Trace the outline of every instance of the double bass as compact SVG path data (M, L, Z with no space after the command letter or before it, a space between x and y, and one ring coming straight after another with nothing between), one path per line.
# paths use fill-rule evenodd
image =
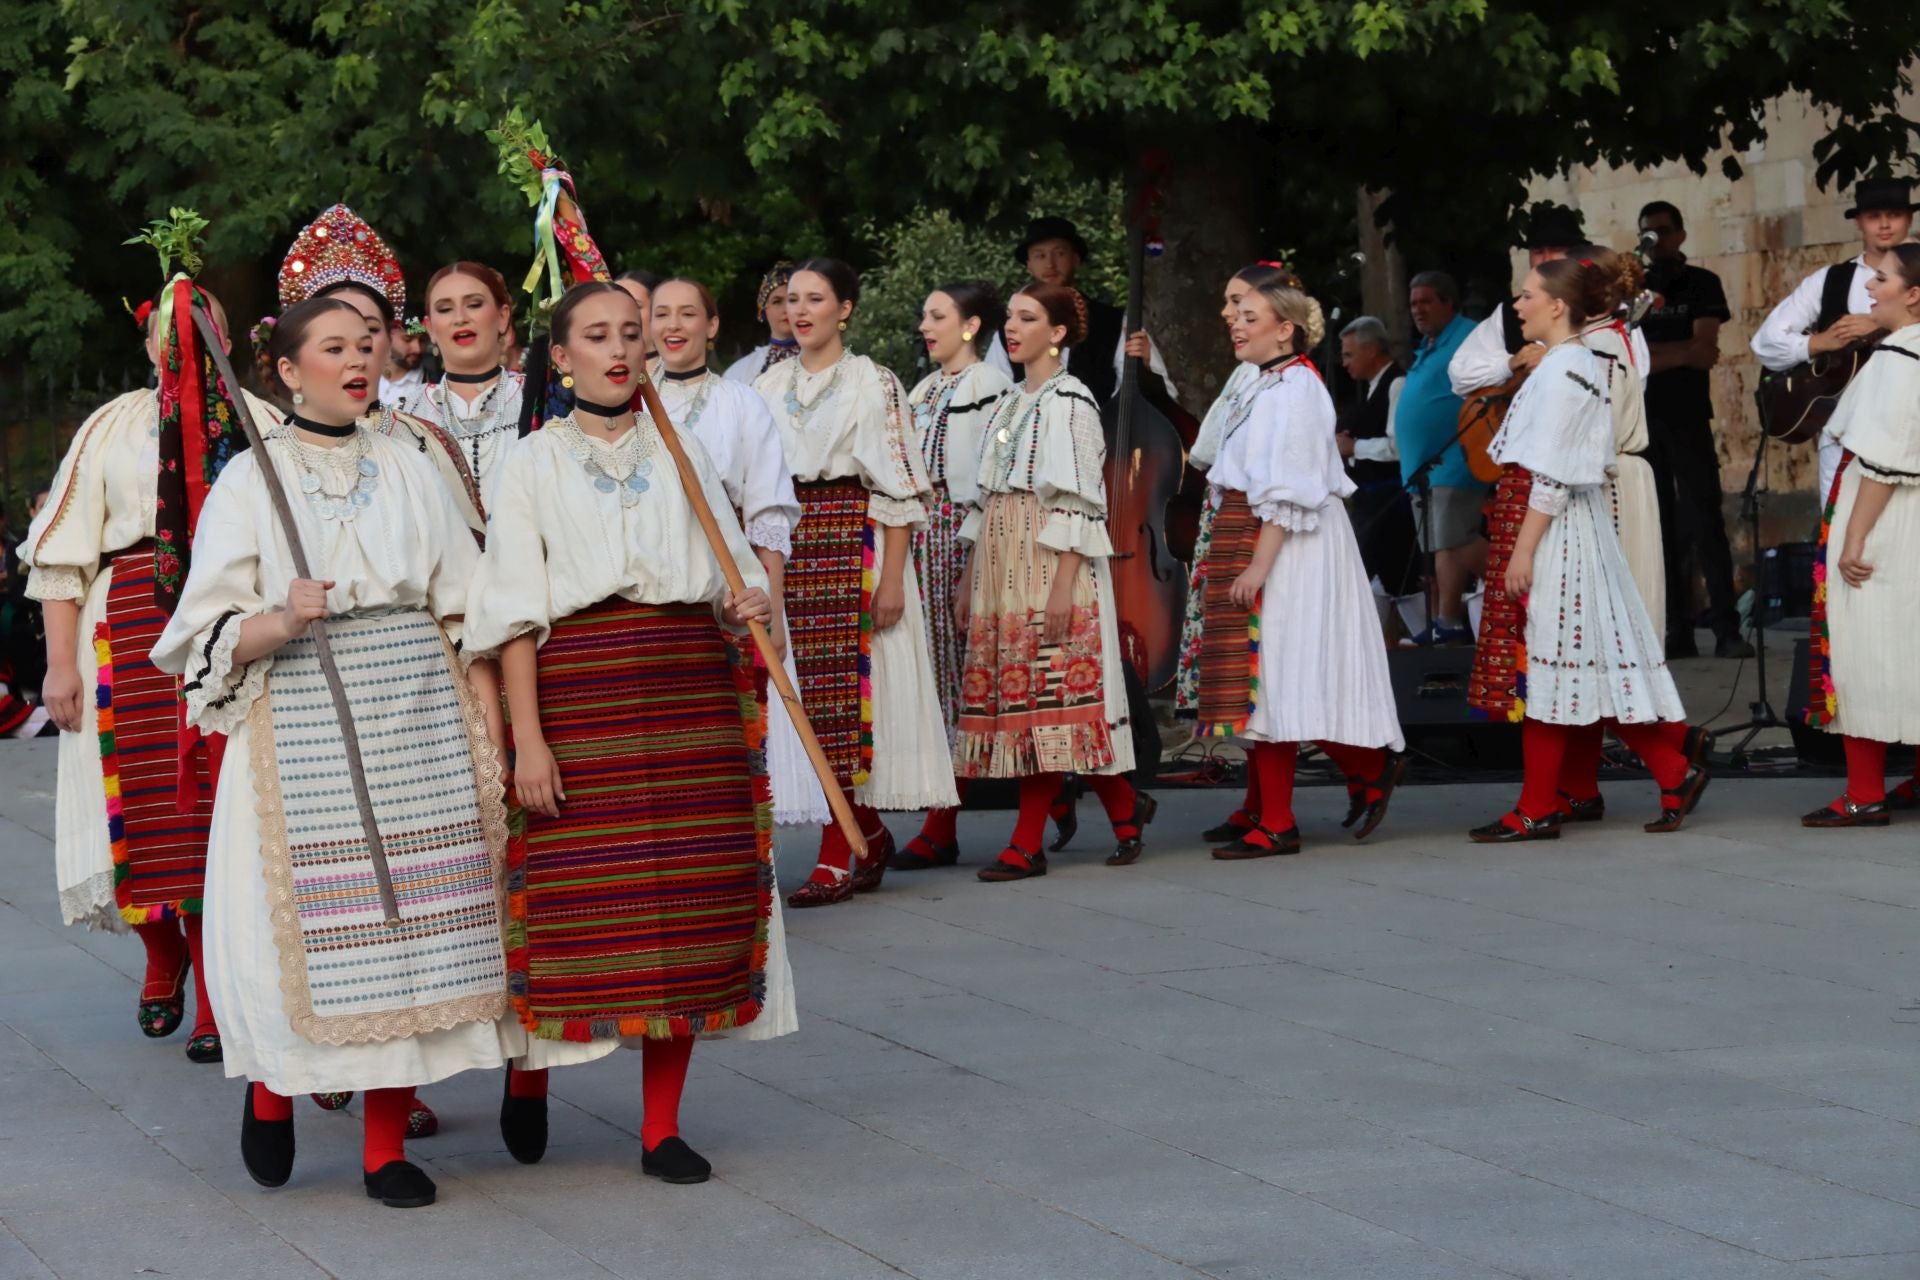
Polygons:
M1166 525L1168 507L1180 489L1187 457L1181 436L1169 418L1140 390L1141 358L1126 357L1118 390L1102 415L1107 439L1106 482L1109 536L1115 550L1109 562L1124 659L1147 692L1166 686L1176 675L1188 580L1186 568L1169 550ZM1144 268L1147 231L1142 218L1136 217L1130 226L1128 253L1128 300L1122 334L1137 332L1143 327Z

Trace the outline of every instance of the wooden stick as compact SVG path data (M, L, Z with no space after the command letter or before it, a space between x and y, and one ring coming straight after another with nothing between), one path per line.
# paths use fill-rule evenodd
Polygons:
M788 712L838 824L856 857L865 857L868 848L858 822L838 782L764 625L752 619L747 627L768 669L769 678ZM684 491L731 591L737 596L747 589L718 525L699 478L687 456L650 376L643 369L639 371L640 392L662 441L674 461Z
M343 683L334 659L323 618L309 622L308 631L315 643L317 656L328 686L340 728L352 787L387 927L399 927L401 919L382 840L373 809L356 732ZM204 308L193 308L193 321L232 397L232 402L254 455L255 464L266 483L277 519L287 540L298 577L312 579L309 563L286 495L216 329Z

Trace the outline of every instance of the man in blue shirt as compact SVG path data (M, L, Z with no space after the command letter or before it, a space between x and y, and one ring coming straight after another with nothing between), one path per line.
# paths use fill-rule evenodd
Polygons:
M1427 270L1412 277L1408 299L1414 325L1420 336L1395 409L1393 432L1404 480L1411 484L1418 469L1437 457L1425 475L1430 492L1425 498L1415 489L1415 522L1422 548L1435 556L1431 623L1414 641L1423 645L1472 643L1463 598L1469 580L1485 559L1481 512L1487 489L1471 472L1464 449L1456 439L1462 398L1453 392L1448 373L1449 362L1475 326L1458 312L1458 286L1450 274Z

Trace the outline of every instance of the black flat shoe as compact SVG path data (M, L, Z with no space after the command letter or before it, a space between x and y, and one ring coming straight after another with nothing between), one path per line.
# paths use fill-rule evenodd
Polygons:
M1574 823L1598 822L1605 818L1605 801L1603 796L1597 795L1589 799L1575 799L1562 792L1560 796L1563 808L1562 821Z
M1135 832L1134 836L1118 839L1114 852L1105 859L1105 865L1112 867L1126 866L1136 862L1144 850L1144 830L1153 820L1157 812L1157 799L1149 793L1136 791L1134 809L1129 819L1118 825L1131 826Z
M1683 747L1690 769L1699 769L1704 772L1709 768L1709 758L1715 739L1711 731L1704 727L1694 726L1688 728ZM1704 782L1687 806L1686 812L1690 815L1696 806L1705 787Z
M1341 822L1342 829L1350 828L1364 816L1369 806L1364 795L1364 789L1348 792L1348 809Z
M429 1176L412 1163L403 1160L388 1162L375 1172L362 1174L368 1197L380 1200L385 1206L399 1208L423 1207L435 1203L437 1188Z
M252 1179L262 1187L275 1188L283 1185L289 1180L295 1157L295 1137L293 1120L265 1122L256 1118L252 1106L252 1086L249 1082L245 1088L241 1134L241 1152L244 1166Z
M1886 795L1885 803L1890 810L1910 810L1920 804L1920 791L1914 780L1908 780L1889 790Z
M1231 816L1228 820L1203 831L1202 838L1207 844L1220 845L1236 840L1253 828L1251 823L1246 824L1236 823Z
M1043 876L1047 873L1047 862L1044 853L1030 852L1010 843L993 863L977 871L976 876L980 881L992 883L1008 882Z
M1056 852L1064 850L1074 838L1078 830L1077 803L1070 801L1065 809L1052 816L1057 831L1055 838L1048 847L1050 851Z
M1363 840L1375 830L1384 819L1392 796L1404 778L1411 758L1407 752L1389 752L1380 775L1366 784L1368 788L1381 792L1376 800L1362 803L1360 825L1352 833L1355 840Z
M955 866L960 852L957 843L942 845L929 840L924 835L915 835L907 845L888 859L887 865L890 869L902 871L916 871Z
M658 1178L670 1184L689 1185L707 1182L711 1175L712 1164L691 1149L678 1135L664 1140L652 1150L643 1149L642 1172L648 1176Z
M1298 854L1302 847L1299 829L1296 825L1277 833L1262 825L1257 824L1239 838L1223 847L1213 850L1212 856L1215 860L1232 861ZM1255 844L1248 838L1257 835L1265 837L1267 844Z
M1839 807L1827 806L1804 815L1801 820L1802 827L1821 829L1853 827L1884 827L1890 824L1889 806L1886 801L1861 805L1844 796L1836 803Z
M1667 833L1680 829L1685 819L1697 805L1701 794L1711 781L1711 774L1704 765L1696 765L1690 768L1679 788L1662 789L1662 804L1660 816L1655 820L1644 825L1644 830L1649 833Z
M1476 843L1510 843L1558 839L1561 833L1561 821L1558 813L1536 821L1515 810L1512 815L1520 825L1515 827L1502 820L1469 831L1469 839Z
M511 1091L512 1068L508 1068L499 1120L502 1138L509 1152L518 1162L529 1165L539 1162L544 1155L548 1140L548 1101L546 1097L515 1097Z
M187 1043L185 1052L190 1061L199 1064L219 1063L223 1061L222 1044L218 1033L200 1033L191 1037Z
M853 892L859 894L875 892L881 885L886 871L896 851L893 835L884 827L878 832L867 836L868 853L858 860L852 869L851 882Z

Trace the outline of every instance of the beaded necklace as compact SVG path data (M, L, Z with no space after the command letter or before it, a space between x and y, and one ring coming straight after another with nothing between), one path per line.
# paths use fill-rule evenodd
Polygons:
M967 370L963 369L955 373L938 372L925 394L914 402L911 407L914 424L920 439L922 456L930 481L936 485L946 481L946 442L951 403Z
M663 402L676 426L688 433L694 432L711 396L715 379L709 371L701 370L697 388L690 396L680 399L676 390L685 387L693 379L673 378L658 381Z
M300 439L292 423L283 423L270 432L268 437L285 443L299 473L298 488L319 519L347 522L355 519L360 511L370 506L379 482L380 468L370 456L370 436L365 429L354 431L348 443L331 448L317 448ZM326 489L321 473L331 473L335 479L345 478L349 487L342 494L331 494Z
M836 394L849 356L844 352L834 365L822 388L810 403L804 403L799 399L798 388L800 378L805 371L803 363L798 359L787 362L789 370L783 400L783 407L796 430L806 430L824 407Z
M1020 441L1036 427L1042 417L1042 403L1048 394L1067 373L1064 367L1031 392L1020 389L1005 399L989 425L987 435L988 465L982 478L991 477L1001 485L1010 484L1014 460Z
M617 494L622 508L633 508L650 486L649 478L653 469L652 457L659 436L649 423L636 419L635 425L610 451L600 448L586 434L570 414L548 424L546 430L557 432L567 448L588 475L596 491L602 494Z
M465 419L451 411L445 382L430 385L425 392L427 402L434 407L438 420L455 438L468 444L474 481L478 485L481 479L480 440L507 428L518 426L517 413L509 417L502 414L501 409L507 398L505 391L509 374L503 368L499 374L499 381L482 393L480 400L480 414L474 419Z

